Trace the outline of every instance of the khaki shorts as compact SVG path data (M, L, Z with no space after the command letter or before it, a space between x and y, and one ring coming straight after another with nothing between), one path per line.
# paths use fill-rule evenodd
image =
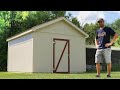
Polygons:
M95 63L103 63L103 61L104 59L107 64L110 63L111 63L111 48L107 48L105 49L98 49L96 50L95 59Z

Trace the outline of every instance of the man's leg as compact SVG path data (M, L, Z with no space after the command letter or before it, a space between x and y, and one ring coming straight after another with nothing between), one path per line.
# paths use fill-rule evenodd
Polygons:
M100 76L100 63L96 63L96 65L97 75Z
M107 77L110 77L111 69L111 48L108 48L104 50L104 54L105 60L107 64Z
M99 77L100 75L100 64L102 61L102 50L97 49L96 51L95 58L96 67L97 73L96 77Z
M111 63L108 63L107 66L107 74L110 75L111 71Z

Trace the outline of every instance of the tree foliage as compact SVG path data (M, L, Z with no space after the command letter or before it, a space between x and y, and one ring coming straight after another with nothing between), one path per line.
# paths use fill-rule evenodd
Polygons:
M90 23L92 24L85 24L83 29L89 36L86 40L86 44L89 44L94 45L95 41L94 43L96 31L98 28L98 24L97 23L95 24Z
M112 23L111 26L112 29L115 30L115 31L119 36L120 34L120 19L118 19ZM119 37L114 44L114 46L118 46L119 48L120 44L120 36Z
M74 23L77 27L81 28L80 23L75 16L73 19L72 17L72 23Z

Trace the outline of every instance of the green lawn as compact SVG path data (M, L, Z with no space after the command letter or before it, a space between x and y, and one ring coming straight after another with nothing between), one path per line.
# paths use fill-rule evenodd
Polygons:
M47 73L18 73L4 72L0 72L0 79L120 79L120 72L112 72L111 75L112 77L111 78L107 78L106 76L106 72L101 72L101 76L102 77L98 78L95 77L96 73L94 72L89 73L91 72L84 73L72 74L59 74L53 73L55 74Z

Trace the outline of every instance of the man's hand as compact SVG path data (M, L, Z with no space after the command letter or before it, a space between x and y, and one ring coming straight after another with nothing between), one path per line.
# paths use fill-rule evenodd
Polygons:
M112 43L107 43L106 42L105 47L108 47L112 45Z
M105 47L109 47L110 46L115 42L118 37L118 34L115 34L111 42L112 43L107 43L106 42Z
M96 45L97 50L99 46L100 45Z
M99 45L98 44L98 39L95 38L95 45L97 49Z

